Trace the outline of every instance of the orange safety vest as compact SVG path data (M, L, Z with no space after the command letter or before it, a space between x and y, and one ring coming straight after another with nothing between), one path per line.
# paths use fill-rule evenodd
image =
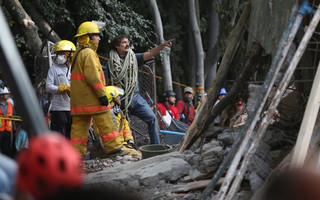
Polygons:
M12 120L2 119L0 121L0 132L7 131L9 132L12 131ZM13 115L13 108L11 103L10 102L6 102L8 103L7 113L6 114L6 118L7 118ZM4 117L4 113L3 115L1 108L0 110L0 117Z

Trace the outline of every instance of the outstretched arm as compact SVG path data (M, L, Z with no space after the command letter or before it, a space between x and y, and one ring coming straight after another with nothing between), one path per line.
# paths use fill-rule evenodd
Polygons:
M171 39L167 41L166 41L159 45L153 48L147 52L145 52L143 56L143 60L145 61L150 59L157 54L165 47L168 46L166 47L171 47L172 45L172 41L175 39Z

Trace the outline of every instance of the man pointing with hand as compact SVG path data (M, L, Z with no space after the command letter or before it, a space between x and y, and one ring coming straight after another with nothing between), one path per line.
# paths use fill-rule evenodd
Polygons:
M111 83L113 85L123 88L125 93L122 99L124 100L125 108L129 110L129 115L134 115L136 116L148 124L148 128L151 144L160 144L159 133L157 122L157 119L155 115L144 98L139 94L138 79L138 67L142 66L144 61L148 60L160 52L163 48L167 47L171 47L173 39L166 41L159 45L144 53L134 53L130 48L129 41L129 37L126 35L118 35L111 43L113 50L111 50L109 55L110 59L108 65L109 63L109 68Z

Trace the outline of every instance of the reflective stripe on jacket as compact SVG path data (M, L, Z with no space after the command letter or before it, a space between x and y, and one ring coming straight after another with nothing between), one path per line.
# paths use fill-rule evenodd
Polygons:
M9 132L12 131L12 120L5 119L1 119L0 122L0 132L7 131ZM13 108L11 103L7 101L8 105L6 116L4 116L4 113L3 115L1 108L0 111L0 117L5 117L7 118L13 115Z
M70 98L70 105L71 103L70 113L73 115L90 114L101 113L111 108L111 106L106 107L101 105L99 98L106 95L105 88L105 79L103 71L96 51L98 44L91 40L90 40L88 35L84 35L78 39L79 46L76 51L74 55L74 59L71 74L71 84L70 89L71 93Z

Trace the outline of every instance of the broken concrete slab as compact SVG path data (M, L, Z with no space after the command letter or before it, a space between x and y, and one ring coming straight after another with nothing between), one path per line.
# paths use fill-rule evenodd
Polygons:
M192 167L185 160L184 155L177 152L173 152L171 153L157 156L142 160L138 162L127 164L120 166L105 169L101 171L88 174L85 177L85 182L87 187L96 186L109 186L111 185L123 189L134 191L138 191L145 187L156 187L157 185L164 184L168 182L176 181L181 178L188 174Z

